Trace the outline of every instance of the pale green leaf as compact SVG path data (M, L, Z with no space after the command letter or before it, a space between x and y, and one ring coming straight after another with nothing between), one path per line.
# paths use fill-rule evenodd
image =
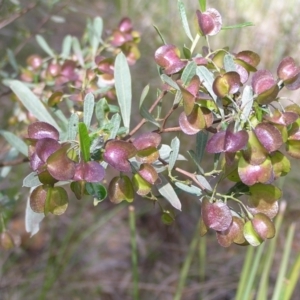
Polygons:
M190 194L197 196L201 196L202 194L202 193L201 189L193 185L187 185L183 183L179 182L175 182L175 185L180 189Z
M161 80L166 83L170 86L177 90L181 90L180 89L177 83L173 80L167 75L166 74L162 74L161 76Z
M130 72L127 60L125 55L121 51L117 56L115 62L115 67L114 72L116 93L123 121L124 126L129 130L130 126L131 108L132 97L131 78Z
M77 114L75 113L73 113L70 117L68 124L67 133L67 140L75 140L78 132L78 128L79 118Z
M40 222L44 219L45 215L42 213L37 213L32 210L30 206L30 196L28 196L25 214L25 228L28 233L30 233L30 237L31 237L36 234L39 230L40 226L39 227ZM32 190L32 188L30 192L31 194Z
M54 126L57 130L61 131L58 125L43 104L37 97L25 84L20 81L16 80L4 80L3 83L12 89L12 90L16 95L22 103L27 110L40 121L43 121L48 123Z
M149 112L145 107L143 104L146 97L149 91L149 85L147 85L143 90L140 98L140 102L139 107L141 116L149 122L150 122L155 125L155 126L160 127L160 125L155 119Z
M179 153L180 143L180 139L179 141L178 137L176 137L172 139L171 143L171 147L172 151L171 150L169 161L168 167L169 173L174 167Z
M200 175L196 175L196 177L198 181L206 190L211 191L212 191L212 188L210 184L204 176Z
M62 45L62 51L60 56L64 59L68 58L70 55L72 44L72 36L70 35L66 35L64 39Z
M94 110L94 106L95 104L94 95L91 93L87 93L84 99L83 116L83 120L87 127L88 129L90 126Z
M180 15L183 27L186 34L188 38L192 41L193 41L193 39L189 26L188 22L184 5L182 1L180 0L178 0L178 8Z
M114 114L111 119L110 121L111 127L112 125L112 130L110 132L109 139L114 139L116 136L120 127L121 122L121 118L119 114Z
M156 185L160 194L175 208L179 210L181 210L181 203L177 195L172 186L162 174L159 174L159 178L161 179L161 183L160 183Z
M39 35L36 35L36 40L40 47L50 56L54 58L56 56L54 52L50 47L46 41L43 36Z
M232 55L230 54L225 54L224 59L223 57L224 67L226 72L230 72L232 71L236 72L236 68L234 60Z
M209 71L206 67L202 66L198 66L196 69L196 74L199 76L200 80L211 96L215 102L217 101L217 97L212 88L213 82L214 82L214 78L213 73Z
M13 68L15 72L19 72L19 68L15 58L15 56L12 50L8 48L6 49L8 60L10 64Z
M95 113L99 126L101 127L108 123L108 119L107 116L110 111L111 111L106 99L104 98L102 98L96 103L95 108Z
M193 77L195 76L196 72L197 65L196 64L194 61L190 61L186 66L183 71L181 77L182 82L184 86L188 85Z
M5 138L10 145L14 147L18 151L26 156L28 156L28 147L24 141L17 136L11 132L4 130L0 130L0 134Z
M72 46L74 53L75 54L78 61L81 66L84 67L84 60L82 51L80 43L77 37L73 37L72 40Z
M26 176L23 180L23 185L21 186L26 187L28 187L33 188L31 187L36 187L42 184L39 179L36 172L32 172Z
M243 91L241 102L241 107L242 111L241 118L242 121L247 121L249 117L252 110L253 100L254 100L253 95L253 91L251 86L246 85Z
M95 56L97 52L99 45L102 41L101 37L103 29L103 22L102 18L98 17L96 17L93 22L90 34L90 43L92 47L92 52L94 57Z

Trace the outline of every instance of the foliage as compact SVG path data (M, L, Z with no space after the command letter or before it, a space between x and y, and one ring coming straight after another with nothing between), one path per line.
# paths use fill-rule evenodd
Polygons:
M180 211L182 206L176 189L196 195L202 203L201 233L205 234L210 229L215 230L219 244L227 248L232 243L256 246L275 236L275 227L272 220L277 214L281 190L274 185L275 180L290 172L290 162L286 154L299 159L299 106L294 103L284 107L279 92L283 89L294 90L300 88L300 69L291 57L284 58L277 67L277 78L268 70L257 70L260 59L258 54L248 49L233 54L228 48L210 49L209 38L218 34L223 27L222 16L215 8L206 8L205 0L200 2L200 10L196 10L197 34L192 38L183 3L178 0L178 6L184 30L191 42L191 47L184 46L182 56L179 47L171 44L164 44L157 49L154 55L163 85L151 107L147 109L144 104L149 88L145 88L142 94L139 109L143 118L134 128L130 128L132 109L132 82L129 68L140 56L137 46L140 38L129 18L122 19L117 28L107 35L103 33L103 20L99 17L88 21L85 33L81 39L67 35L62 42L60 54L54 50L41 35L36 35L36 41L48 56L33 54L26 59L27 65L19 74L7 75L3 83L13 91L18 100L28 112L29 123L25 141L29 147L28 157L33 173L24 179L24 186L32 188L29 200L30 208L26 219L34 219L35 214L61 214L66 211L69 201L65 186L69 184L76 198L80 199L85 195L92 195L95 205L108 197L114 204L122 201L133 202L135 193L159 205L162 211L162 220L169 224L176 214L161 199L166 199L172 207ZM188 152L197 170L196 174L178 167L176 162L185 158L178 153L184 136L196 136L196 147ZM24 143L11 133L2 131L3 136L19 151L24 154ZM185 134L173 139L170 145L162 144L162 134L181 132ZM164 116L158 108L165 103L167 96L173 97L173 105ZM205 151L215 158L211 167L203 166L201 160ZM106 185L102 181L106 179L107 167L120 173ZM151 123L156 128L149 132L139 133L145 123ZM173 119L173 126L167 126L176 110L181 112L177 121ZM223 181L233 182L225 192L220 188ZM201 52L195 51L202 38L205 43ZM210 179L217 177L216 184L211 188ZM186 177L178 179L174 172ZM235 202L237 206L228 205ZM241 24L234 27L245 27Z

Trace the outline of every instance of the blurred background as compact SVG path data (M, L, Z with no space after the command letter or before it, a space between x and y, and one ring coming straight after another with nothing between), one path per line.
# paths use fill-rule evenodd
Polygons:
M27 164L16 165L0 185L0 191L5 191L13 203L8 228L21 239L21 246L7 252L0 250L0 300L29 299L81 299L126 300L132 299L132 280L130 234L128 215L128 205L123 204L116 206L106 201L94 207L91 199L87 198L80 201L72 198L67 212L61 216L49 216L41 223L41 231L32 238L24 230L24 214L28 189L22 188L22 180L30 172ZM35 41L34 35L39 34L43 35L52 48L59 51L65 34L82 37L87 18L99 16L104 20L104 30L115 28L122 17L127 16L131 18L135 29L141 33L140 49L141 57L131 69L133 81L134 101L138 101L143 88L149 83L153 94L161 84L153 57L155 50L161 45L161 41L153 26L157 26L168 43L191 46L183 31L175 0L145 0L49 1L1 0L0 5L0 57L5 61L7 48L15 52L18 64L25 66L26 57L34 53L45 55ZM147 300L158 299L167 300L172 299L177 287L180 271L187 258L189 246L194 234L200 213L199 200L182 194L183 211L176 216L176 220L171 226L163 225L160 210L151 203L137 198L134 204L136 211L140 299ZM255 25L241 29L225 30L210 40L212 48L230 47L233 51L252 50L261 56L260 68L266 68L274 72L283 57L292 55L299 64L300 39L299 0L280 1L208 0L206 6L218 9L223 17L223 24L227 26L250 21ZM234 298L240 276L246 249L235 245L225 249L218 245L214 233L209 233L206 238L199 238L198 247L187 276L182 299L226 300ZM295 257L300 250L299 218L300 208L299 162L292 161L293 170L282 183L285 197L287 201L287 210L276 248L276 258L272 268L270 280L271 288L276 279L287 228L291 222L297 222L297 228L290 259ZM9 120L14 106L6 89L0 85L1 107L1 129L10 130ZM183 0L191 28L193 28L195 12L198 7L198 0ZM10 149L5 140L0 139L0 158ZM193 148L194 140L190 137L186 142L186 149L182 148L181 153ZM300 299L300 284L297 284L293 299ZM300 94L294 91L292 98L298 102ZM205 266L201 265L206 247ZM138 115L132 124L139 122ZM10 72L8 68L0 72ZM201 42L197 49L201 51Z

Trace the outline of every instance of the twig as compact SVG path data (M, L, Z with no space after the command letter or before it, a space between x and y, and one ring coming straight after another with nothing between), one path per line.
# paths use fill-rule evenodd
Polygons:
M30 5L19 12L14 14L10 16L6 19L1 22L0 23L0 30L8 25L14 21L28 12L33 9L37 5L39 1L35 2L37 3L30 4Z
M10 166L14 166L27 162L29 162L29 158L27 157L21 157L23 158L14 159L16 160L5 161L1 162L0 160L0 168L3 167Z
M128 139L136 133L147 121L144 117L131 131L128 135L124 137L124 140L126 140ZM158 97L149 109L149 113L151 113L159 103L164 96L166 95L167 91L163 91Z

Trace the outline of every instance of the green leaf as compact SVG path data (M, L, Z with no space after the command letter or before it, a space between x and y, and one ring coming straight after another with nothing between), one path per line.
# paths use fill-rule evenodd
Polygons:
M82 51L80 43L77 37L72 37L72 47L75 55L79 63L83 68L84 66L84 60Z
M257 246L261 244L263 241L256 231L254 229L252 224L250 220L244 224L244 226L243 233L245 238L248 242L249 244L253 246Z
M102 202L107 196L107 191L105 187L101 184L97 183L91 183L87 182L85 186L86 190L88 194L93 196L94 198L94 206L98 205L98 203Z
M166 83L172 87L177 90L181 90L180 89L177 83L173 80L167 75L166 74L162 74L161 76L161 80Z
M174 106L176 106L179 102L180 104L180 102L182 99L182 94L180 90L177 90L174 98L173 105Z
M246 85L243 91L241 102L241 110L242 108L241 120L246 121L247 121L252 110L253 100L254 100L253 95L253 91L251 86Z
M208 132L204 131L201 131L197 133L196 138L196 158L199 163L199 165L202 160L203 156L205 152L205 149L208 138Z
M95 100L94 101L94 96L92 93L88 93L85 97L84 99L83 116L83 120L87 127L88 129L90 126L94 110Z
M166 179L162 174L159 174L159 178L161 179L161 183L160 183L156 185L160 194L175 208L179 210L181 210L181 203L177 195L172 186Z
M77 114L75 113L73 113L70 117L68 124L67 131L67 140L75 140L78 132L78 128L79 118Z
M94 56L95 56L97 52L99 45L102 41L101 37L103 29L103 22L102 18L98 17L97 16L94 20L92 25L89 31L89 34L90 44L92 48L93 57Z
M198 66L196 69L196 74L199 76L200 80L203 84L215 102L217 101L217 97L212 88L213 82L214 82L214 78L213 73L209 71L206 67L202 66Z
M227 72L231 72L232 71L236 72L236 69L235 64L233 58L234 57L230 54L225 54L224 59L223 57L225 71Z
M121 118L119 114L114 114L111 119L110 122L110 123L112 127L112 129L109 136L109 139L114 139L116 136L120 127L121 122Z
M115 62L115 69L114 73L116 93L121 112L122 117L124 126L129 130L130 124L131 108L132 96L131 81L131 77L129 68L128 63L124 54L121 51L117 56Z
M199 183L208 191L212 191L212 188L210 184L204 176L200 175L196 175L196 177Z
M62 45L62 51L60 56L64 59L67 59L70 55L72 44L72 36L70 35L66 35L64 39Z
M0 130L0 134L6 139L9 144L18 150L18 151L26 156L28 156L28 147L24 141L17 136L11 132L4 130Z
M40 121L43 121L48 123L54 126L57 130L61 131L57 123L56 122L42 103L37 97L25 84L20 81L16 80L4 80L3 83L12 89L12 90L16 95L28 111Z
M176 137L172 139L171 143L171 147L172 151L170 155L168 167L169 172L174 168L179 152L180 144L180 140Z
M190 194L197 196L201 196L202 194L202 193L201 189L193 185L187 185L180 182L175 182L175 185L180 189Z
M163 36L157 26L153 25L154 28L158 34L161 39L163 44L166 45L167 44Z
M149 85L147 85L143 90L141 95L140 100L139 108L141 116L149 122L150 122L155 125L155 126L160 127L160 125L155 119L149 112L145 107L143 104L146 97L149 91Z
M186 66L183 71L181 77L182 82L184 86L188 85L192 78L195 76L196 72L197 65L196 64L194 61L190 61Z
M108 123L109 120L108 120L107 116L110 111L110 108L108 104L106 99L104 98L102 98L96 103L95 108L95 113L97 121L98 121L99 127L101 127Z
M25 228L27 232L31 234L30 237L31 237L36 234L39 230L40 226L39 227L40 222L44 219L45 216L44 213L37 213L32 210L30 206L30 196L29 194L27 201L25 215ZM30 194L32 190L33 189L31 189Z
M224 26L223 25L222 30L234 29L237 28L241 28L250 26L254 26L255 25L251 22L246 22L238 24L229 26Z
M12 50L8 48L6 49L8 60L10 64L13 68L15 72L19 72L19 68L15 58L15 56Z
M178 0L178 8L180 15L183 27L186 34L188 38L192 41L193 41L193 39L189 26L188 22L184 5L182 1L180 0Z
M88 134L88 130L84 122L79 122L78 127L79 131L79 135L80 147L82 153L83 159L86 162L90 161L90 139Z
M32 172L26 176L23 180L23 185L21 186L25 187L29 187L31 188L36 187L42 184L40 181L36 172Z
M190 156L192 159L194 163L197 167L200 173L203 174L204 174L204 170L202 168L199 163L200 163L200 162L197 157L196 153L192 150L188 150L187 152Z
M199 0L199 4L201 12L205 12L206 10L206 0Z
M46 41L41 35L36 35L36 40L40 47L50 56L54 58L57 56L55 54Z

